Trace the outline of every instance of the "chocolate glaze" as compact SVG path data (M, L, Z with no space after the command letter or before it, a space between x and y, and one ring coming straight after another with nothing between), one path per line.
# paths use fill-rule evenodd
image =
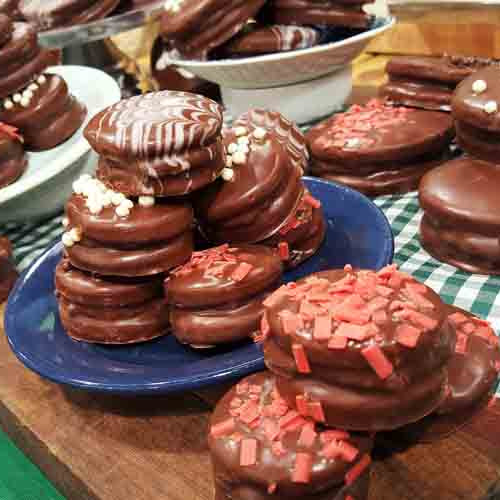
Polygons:
M230 57L235 56L247 56L289 51L293 50L309 48L318 44L320 40L320 32L314 28L294 26L279 25L263 26L251 23L247 25L247 28L234 37L221 49L221 53Z
M461 82L454 93L452 100L452 114L454 118L459 124L463 122L473 127L493 133L500 133L500 112L495 112L490 114L485 111L484 107L487 102L492 101L496 103L500 110L500 85L498 85L498 80L500 76L500 67L488 67L478 71ZM486 90L478 94L474 93L472 89L473 83L477 80L484 80L487 86Z
M193 221L191 208L188 204L180 202L165 203L157 202L153 207L143 207L136 203L128 216L123 218L116 215L114 207L106 207L97 215L91 214L85 204L84 198L79 195L73 195L67 204L66 211L70 228L74 227L82 229L83 238L79 243L71 247L66 247L66 252L72 264L79 269L108 276L144 276L158 274L182 264L189 259L193 249L192 225Z
M37 34L34 28L30 25L26 23L17 22L12 24L13 30L11 38L4 44L0 46L0 99L5 98L26 87L36 76L44 71L51 64L53 55L49 51L43 50L39 47Z
M421 242L425 249L438 259L471 272L487 274L498 274L500 270L500 245L499 241L500 227L500 206L498 202L497 183L496 179L500 180L500 166L467 157L451 161L432 171L423 177L419 190L420 204L425 214L421 222L420 233Z
M20 0L19 4L19 8L23 16L40 30L46 30L61 27L82 24L104 17L113 11L118 5L121 0Z
M12 254L12 250L10 242L6 237L0 236L0 302L4 302L7 298L18 277L18 274L14 266L11 261Z
M232 342L249 337L258 331L261 317L263 311L262 300L279 285L281 280L282 266L278 255L270 249L264 246L246 245L228 248L224 246L193 254L191 261L173 272L165 284L165 290L168 302L172 307L171 318L173 332L181 342L198 345L213 345L226 342ZM241 280L236 280L232 275L242 263L251 264L250 272Z
M264 4L266 0L185 0L178 11L165 10L161 19L161 34L172 43L173 48L177 49L183 56L205 58L210 51L218 47L238 33L248 20L256 15L259 10Z
M144 279L136 279L104 278L77 270L64 258L56 267L55 282L61 320L68 334L77 340L110 344L121 344L145 341L165 334L168 329L168 310L164 303L162 296L162 276Z
M0 123L0 188L7 186L19 178L24 171L27 165L27 160L23 146L19 139L2 129L2 123Z
M2 12L2 5L0 2L0 47L4 45L11 40L13 31L13 24L10 18Z
M202 95L215 101L220 102L221 99L219 86L211 82L202 79L187 71L172 64L170 54L172 50L171 46L160 35L155 41L152 49L151 58L151 69L153 77L157 83L159 90L171 90L189 92Z
M346 438L348 443L358 450L353 462L348 462L340 457L329 459L322 456L324 433L321 429L315 428L317 433L311 446L305 447L298 443L301 430L305 425L313 427L314 423L310 419L297 416L301 421L300 425L283 432L283 437L277 438L274 443L281 441L285 449L283 456L277 456L273 451L273 442L265 432L263 424L251 428L238 418L234 412L238 404L252 402L250 390L259 390L257 402L262 412L267 412L273 402L281 401L283 414L293 410L287 407L276 392L274 378L267 371L246 378L222 398L216 407L211 419L212 430L216 425L229 419L234 415L235 426L233 434L216 437L210 432L209 443L214 469L217 500L283 500L291 498L300 498L306 500L343 500L354 494L357 500L367 499L368 479L368 469L349 487L344 487L344 478L346 474L359 459L371 450L372 440L367 434L352 434ZM293 482L292 478L297 453L306 453L311 455L311 473L309 482L304 483ZM240 466L240 439L255 439L257 443L257 459L254 465ZM271 425L279 425L280 417L269 415L264 419ZM268 488L275 491L269 493Z
M371 3L356 0L352 2L340 2L329 0L273 0L270 5L269 10L272 21L279 24L315 25L342 26L356 28L364 28L368 27L371 17L360 8L363 3Z
M435 324L426 330L422 330L413 349L398 342L396 332L399 325L405 321L393 301L400 301L407 304L407 283L419 286L411 277L392 269L398 280L393 285L384 278L375 276L377 283L383 283L394 290L386 304L379 309L386 310L386 321L379 322L376 336L363 341L351 340L343 349L328 349L328 340L317 340L313 335L313 322L307 320L300 330L285 333L280 316L285 310L297 314L301 302L285 290L275 292L276 300L266 308L266 316L271 330L264 344L265 361L268 368L278 375L277 383L282 396L292 405L298 395L305 395L311 401L319 401L322 406L326 424L342 428L374 431L395 428L417 420L432 412L443 400L447 377L446 363L454 347L454 332L447 321L446 310L438 295L426 286L424 296L428 305L416 307ZM392 365L393 373L382 380L368 363L360 351L373 343L377 344ZM320 273L298 283L307 285L308 281L324 290L348 275L349 271L334 270ZM310 374L299 373L292 352L292 344L302 345L310 366ZM361 281L373 281L374 272L363 272ZM411 320L410 325L417 325Z
M19 128L24 138L26 149L34 151L41 151L51 149L70 138L80 127L84 121L87 113L86 107L70 94L66 83L60 76L47 74L45 83L39 87L27 108L17 105L10 110L4 109L0 111L0 119Z
M465 122L460 121L456 121L455 125L457 136L457 142L460 148L472 156L487 162L496 162L500 149L499 145L500 139L500 133L494 132L490 132L484 129L478 128Z
M313 175L335 182L346 185L363 193L368 196L372 197L389 194L406 193L417 189L421 179L427 172L437 167L447 161L450 155L448 151L435 158L428 158L424 157L414 162L388 165L392 169L378 171L374 173L357 175L351 175L348 169L342 167L338 168L330 163L319 160L313 160L311 168Z

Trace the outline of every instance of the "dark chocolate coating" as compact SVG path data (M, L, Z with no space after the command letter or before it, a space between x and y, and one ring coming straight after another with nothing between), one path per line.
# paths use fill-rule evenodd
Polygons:
M303 446L298 442L301 430L306 425L315 426L311 419L296 416L304 422L293 430L285 431L282 436L274 441L269 438L261 423L252 429L235 415L235 426L233 434L214 437L210 432L209 445L214 468L217 500L283 500L293 498L316 500L345 499L349 494L356 495L356 500L366 499L368 470L350 487L344 487L344 476L363 455L371 452L372 438L365 434L352 434L345 440L358 450L353 462L348 462L340 457L330 459L322 456L323 442L323 430L316 428L317 434L311 446ZM252 402L250 390L259 390L257 403L264 414L270 408L273 402L281 401L283 415L293 411L293 407L287 407L276 392L274 377L268 372L262 372L243 379L238 386L230 390L218 403L211 418L212 427L231 418L234 414L235 402L242 403ZM292 478L296 453L308 453L311 457L311 473L308 483L294 482ZM257 443L257 459L254 465L240 466L240 439L255 439ZM286 450L282 456L277 456L273 451L273 444L280 440ZM279 425L280 417L273 415L265 416L266 423ZM273 493L268 492L268 487L275 488ZM248 389L243 391L237 387Z
M113 11L118 5L121 0L20 0L19 4L19 8L23 16L40 30L45 30L87 23L104 17Z
M500 152L500 133L496 132L490 132L484 129L478 128L465 122L457 121L455 123L457 142L462 150L474 157L489 162L497 162L498 155Z
M151 58L151 69L153 77L157 83L159 90L172 90L192 93L202 95L217 102L221 100L220 90L217 84L202 79L182 68L179 68L168 61L164 61L164 58L168 56L172 49L161 35L155 41L152 49Z
M65 249L70 262L77 268L107 276L148 276L165 272L185 262L190 258L193 248L192 222L192 208L186 203L168 203L157 202L153 207L145 207L135 204L126 218L117 216L113 207L104 208L99 214L93 216L85 205L85 198L79 195L73 195L67 203L66 212L71 227L81 228L83 238L79 243Z
M329 0L273 0L268 9L272 22L287 25L291 24L302 25L317 25L338 26L354 28L364 28L368 27L371 17L360 8L363 3L371 3L357 0L353 2L340 2Z
M12 250L10 242L6 237L0 236L0 303L6 300L19 275L11 261L12 254Z
M8 15L12 19L17 20L21 20L22 16L18 8L20 0L0 0L0 14L4 15ZM2 43L0 40L0 45Z
M240 31L247 21L256 15L259 10L264 4L266 0L185 0L178 11L164 10L161 21L161 33L183 56L191 58L196 57L205 58L209 52L223 44Z
M263 26L256 24L249 24L248 29L244 30L230 40L222 49L222 54L226 55L230 57L237 56L248 56L290 51L293 50L309 48L318 44L320 39L320 35L319 31L309 27L279 25Z
M285 333L280 316L285 310L297 314L304 299L296 299L286 293L274 304L266 308L266 314L270 327L270 334L264 342L265 361L268 368L276 374L279 392L292 405L298 395L305 395L309 400L321 402L327 425L348 429L375 431L396 428L417 420L434 411L443 399L447 379L446 364L454 347L454 331L447 322L446 309L438 295L425 286L424 298L432 305L415 306L422 314L431 319L434 326L421 331L415 346L411 348L398 342L397 330L401 322L407 321L389 309L396 300L406 302L406 283L416 284L412 277L399 273L400 282L388 287L394 290L385 306L378 308L386 311L386 320L378 324L376 336L362 341L351 339L343 349L328 349L328 340L317 340L313 335L313 322L305 321L304 326L296 331ZM368 363L360 351L373 343L377 344L388 360L392 363L393 371L387 378L381 379ZM310 366L310 373L299 373L292 352L292 344L302 345ZM334 270L312 275L333 284L346 276L346 271ZM307 285L307 278L298 283Z
M281 283L282 266L278 255L266 246L243 245L224 250L213 249L196 253L190 261L172 274L165 284L167 300L171 307L171 321L174 335L183 343L198 345L214 345L248 338L258 332L263 309L262 300ZM240 281L233 279L232 274L242 262L252 266L249 274ZM199 259L205 255L210 261ZM219 269L221 274L212 274ZM225 260L225 256L229 256L230 261Z
M2 13L2 6L0 2L0 48L8 42L9 42L12 37L13 29L13 24L10 18L6 14Z
M40 85L30 102L29 106L25 108L17 104L11 110L0 109L0 120L10 124L18 128L23 136L26 150L41 151L51 149L69 139L80 127L84 122L87 112L86 107L70 94L66 83L60 76L47 74L45 83Z
M424 213L420 229L420 237L423 247L439 260L449 263L469 272L485 274L498 274L500 270L500 207L497 186L500 181L500 166L467 157L463 157L449 162L430 172L422 179L419 190L419 200Z
M74 339L88 342L110 344L122 344L140 342L152 339L167 333L169 324L168 309L164 303L162 291L162 276L138 279L105 278L81 271L71 266L68 260L64 259L56 267L55 282L61 320L68 334Z
M38 44L38 37L34 28L27 23L15 22L13 26L12 36L8 42L0 47L0 99L5 98L26 87L34 78L45 70L51 64L53 55L49 51L41 49Z
M0 125L0 188L7 186L19 178L24 171L27 165L27 160L22 143L18 139L13 137L1 129L1 123Z

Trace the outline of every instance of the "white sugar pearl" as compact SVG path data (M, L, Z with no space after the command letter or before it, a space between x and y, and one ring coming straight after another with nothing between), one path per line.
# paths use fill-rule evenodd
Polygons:
M5 99L3 103L4 108L8 110L12 109L14 106L14 104L11 99Z
M472 89L474 93L479 94L483 92L487 89L487 85L485 81L483 80L475 80L472 85Z
M68 247L72 247L75 243L75 242L71 236L71 234L69 233L64 233L62 236L62 242L64 246Z
M32 99L34 94L33 93L31 90L27 89L25 90L24 90L22 94L23 98Z
M224 168L222 171L221 175L224 181L230 181L233 179L234 175L234 173L232 169L228 168Z
M113 204L113 205L118 206L127 198L122 194L124 193L115 192L112 196L111 200Z
M245 135L246 136L242 136L237 139L238 144L248 144L249 142L249 137Z
M109 207L111 204L112 206L112 197L113 193L109 191L105 192L107 193L104 193L101 200L104 207Z
M99 214L102 210L103 208L102 203L100 203L97 201L92 201L92 203L88 203L87 205L89 210L91 214L95 215Z
M32 91L33 92L37 91L39 87L36 83L32 83L28 86L28 90Z
M84 187L81 181L79 180L77 180L73 182L72 187L74 193L79 195L83 194Z
M264 139L267 134L266 130L264 128L258 127L254 130L253 134L254 138L258 140L260 140Z
M37 83L41 85L43 85L46 81L46 77L44 75L40 75L37 79Z
M120 205L126 206L126 207L130 209L133 208L134 204L130 199L125 199Z
M62 220L62 224L64 228L70 227L69 226L69 219L66 217L65 216Z
M92 176L89 174L82 174L79 178L79 180L83 181L83 182L92 180Z
M487 114L491 114L497 112L498 108L496 101L490 101L486 102L483 109Z
M238 165L242 165L246 163L246 154L240 151L238 151L234 153L232 157L233 164Z
M360 140L357 138L348 138L345 142L345 147L350 148L355 148L359 146L360 144Z
M14 103L20 103L22 98L22 95L18 93L17 93L12 96L12 101L13 99Z
M234 132L237 137L239 137L247 135L248 132L246 128L241 126L234 128Z
M226 161L226 166L228 167L232 167L233 163L233 161L232 156L227 156Z
M230 143L227 148L227 152L230 154L234 154L238 149L238 145L235 143Z
M240 144L238 147L238 151L246 154L250 151L249 146L246 144Z
M147 207L151 207L155 205L155 198L152 196L141 196L138 198L138 202L140 206Z
M21 102L20 100L20 105L23 107L27 108L28 107L30 103L30 99L26 97L22 97Z
M82 237L82 233L81 229L77 228L72 228L69 233L74 242L78 242L81 241Z
M125 217L129 215L130 214L130 210L127 205L121 204L120 205L116 207L115 212L118 216L123 217Z

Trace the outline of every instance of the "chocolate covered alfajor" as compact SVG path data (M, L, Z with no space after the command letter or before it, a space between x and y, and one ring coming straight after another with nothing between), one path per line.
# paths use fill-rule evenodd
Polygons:
M212 243L261 243L278 249L283 260L287 266L295 266L315 253L321 244L325 233L325 224L320 202L307 191L301 179L303 170L307 165L308 156L303 135L294 125L277 112L258 110L253 110L241 116L223 135L227 153L227 161L220 180L198 194L196 201L196 208L202 233Z
M16 128L12 127L0 122L0 188L7 186L19 178L23 173L27 165L27 160L23 144L23 139L19 134Z
M453 123L451 117L444 113L401 107L388 106L385 102L374 99L365 105L353 105L347 112L336 115L310 129L306 135L312 157L311 168L314 175L346 185L370 196L403 193L416 189L420 180L425 173L441 164L449 158L449 147L453 137Z
M354 271L348 266L343 270L325 271L282 287L264 301L266 310L262 325L266 366L277 376L277 390L289 405L297 407L299 413L311 416L315 421L334 427L364 431L376 431L394 429L418 420L436 410L445 398L448 378L447 365L455 345L454 330L448 322L446 306L432 290L390 265L378 272L364 270Z
M6 300L18 277L18 274L12 262L12 247L10 242L7 237L0 236L0 303Z
M270 248L257 245L244 245L232 246L226 245L194 253L189 262L171 273L165 284L165 292L170 309L170 319L173 333L180 342L195 347L209 347L255 337L260 328L260 321L263 311L262 301L281 284L282 266L279 256Z
M86 115L86 108L70 94L66 82L58 75L43 73L53 61L54 55L49 51L40 48L36 31L30 24L12 21L0 13L0 120L19 129L24 139L26 149L39 151L50 149L70 138L82 124Z
M185 92L169 91L159 91L123 100L102 111L92 118L85 130L84 134L94 150L100 155L96 176L109 187L129 196L153 196L158 197L184 195L213 182L221 173L226 161L224 147L220 134L222 125L222 108L215 102L202 96Z
M279 394L273 375L267 371L245 378L229 391L217 404L210 421L209 444L214 471L216 500L286 500L290 499L313 500L364 500L368 498L369 477L373 440L369 435L331 428L325 428L307 416L301 415L293 405L289 405Z

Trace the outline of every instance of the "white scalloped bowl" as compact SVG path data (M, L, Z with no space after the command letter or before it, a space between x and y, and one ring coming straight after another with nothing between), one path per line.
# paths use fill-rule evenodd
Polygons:
M376 18L372 24L372 28L343 40L320 45L307 49L236 59L225 59L206 61L176 59L175 64L205 79L216 83L223 87L228 87L234 89L259 89L284 86L301 82L310 81L335 72L350 64L363 50L370 40L393 26L396 21L392 16L385 18Z

